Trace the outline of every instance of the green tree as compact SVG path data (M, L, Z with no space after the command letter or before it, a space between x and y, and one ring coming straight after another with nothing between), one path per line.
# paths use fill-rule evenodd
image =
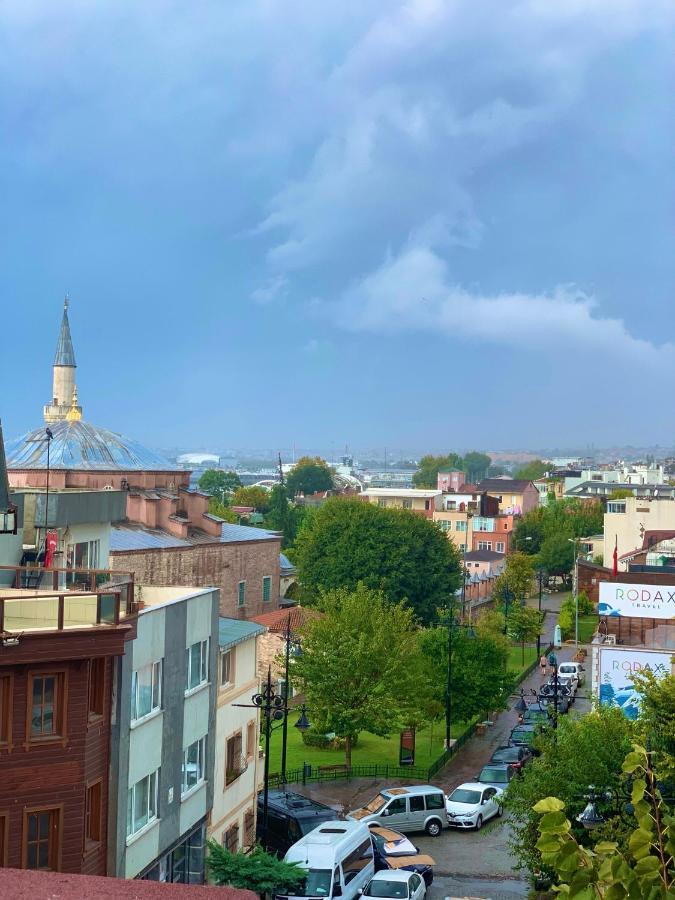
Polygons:
M466 474L468 482L475 483L485 478L490 467L491 463L491 458L486 454L475 451L471 451L464 456L463 461L463 468Z
M239 487L235 492L232 498L232 506L251 507L258 512L263 513L267 512L269 508L271 496L269 491L262 487L256 486Z
M511 594L511 600L518 600L528 595L532 586L534 575L534 560L525 553L517 551L507 557L504 571L497 577L493 590L499 598L504 599L507 591Z
M571 539L564 533L552 533L545 538L538 553L538 565L546 570L549 575L567 577L574 566L575 556L575 546Z
M413 484L419 488L436 488L438 482L437 478L439 471L448 471L454 469L463 470L463 460L461 456L452 452L445 455L436 456L430 455L423 456L419 463L417 470L413 475Z
M671 674L657 676L651 670L644 669L631 676L640 697L640 715L638 721L638 727L645 743L649 742L658 759L658 764L670 779L675 778L675 675Z
M275 855L264 851L258 846L249 852L240 851L236 853L232 853L211 839L207 844L208 852L206 863L207 868L216 885L250 890L260 895L289 894L294 893L293 889L299 887L306 878L306 871L295 863L288 863L280 859Z
M318 457L303 457L298 460L287 476L286 483L289 496L294 497L299 494L309 495L317 492L329 490L334 487L333 471L326 461Z
M332 498L316 511L303 526L296 539L294 557L306 603L311 603L320 591L344 587L353 590L360 581L370 588L382 590L390 602L406 601L423 624L433 621L438 608L446 608L461 582L459 553L440 529L426 518L407 510L381 508L358 499Z
M385 737L408 724L419 708L418 678L420 665L417 630L412 611L402 604L391 604L383 593L360 584L354 589L343 588L326 592L321 597L322 617L308 621L302 632L302 655L293 659L293 681L305 694L314 719L329 731L345 738L345 763L350 766L353 740L364 730Z
M286 547L292 543L296 534L297 524L294 507L289 503L287 490L284 484L276 484L269 493L267 514L265 518L265 527L283 533L282 545Z
M544 864L557 875L555 892L578 898L641 898L657 900L675 897L675 815L663 799L658 786L660 778L644 748L635 744L623 762L623 788L630 791L631 801L630 808L634 826L624 849L616 840L600 840L591 847L574 833L573 826L564 813L567 804L555 796L547 796L534 805L533 811L541 816L538 822L539 838L536 845Z
M525 665L525 642L535 642L541 632L542 622L542 616L538 609L514 603L508 615L508 633L515 642L521 644L521 665Z
M634 726L618 707L598 707L583 717L577 718L570 716L560 717L555 735L548 729L539 739L541 756L533 760L523 771L523 776L510 783L505 799L505 806L510 812L512 823L510 846L518 861L518 867L528 869L531 873L542 868L542 856L537 846L539 817L532 808L538 801L549 796L556 796L568 803L578 804L581 797L587 792L589 783L615 790L619 782L622 761L630 748Z
M230 508L215 497L210 497L208 505L208 511L210 514L222 519L227 522L235 524L238 522L239 518Z
M525 464L516 470L513 477L517 479L524 479L533 481L543 477L549 469L550 465L539 459L535 459Z
M220 470L210 469L204 472L199 478L198 483L200 490L210 494L223 502L227 496L241 486L241 482L239 477L235 472L229 471L225 472Z
M634 496L634 492L628 488L618 488L611 492L607 499L610 500L616 500L625 499Z

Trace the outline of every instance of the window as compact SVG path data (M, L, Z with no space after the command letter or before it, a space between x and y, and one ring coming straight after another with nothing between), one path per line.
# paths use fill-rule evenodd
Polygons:
M626 506L625 502L617 502L607 502L607 513L626 513Z
M258 749L258 743L256 725L256 721L250 721L247 726L247 759L253 759Z
M255 819L255 813L253 809L249 809L244 816L244 845L251 848L255 843L256 838Z
M99 844L102 838L101 819L101 807L102 783L100 780L87 787L85 803L85 845L94 843Z
M467 528L467 522L464 520L457 520L455 523L455 527L456 531L461 532L466 532Z
M8 837L8 830L9 818L8 814L0 814L0 868L5 867L7 863Z
M12 699L12 682L11 675L7 675L0 676L0 746L8 744L11 739ZM2 862L2 856L0 853L0 865Z
M242 732L240 731L226 740L226 761L225 782L226 786L236 780L242 773L246 766L245 761L242 760Z
M56 870L59 864L60 822L60 809L55 809L25 811L24 817L24 867L29 869Z
M504 542L500 542L498 541L495 548L497 553L504 553L505 551L505 544Z
M490 541L478 541L478 550L487 550L491 551L492 549L492 542Z
M205 736L191 744L188 748L184 750L182 768L182 794L186 794L189 790L204 781L205 763Z
M61 673L45 673L37 674L29 676L29 700L30 740L62 736L64 724L65 691L64 693L65 675Z
M74 568L91 568L95 569L99 567L100 544L99 539L94 541L88 541L74 544L74 554L73 558L74 564Z
M466 548L466 544L464 543L460 543L459 546L459 547L463 552Z
M346 885L357 876L368 864L373 857L373 849L370 837L364 841L342 861L343 874Z
M426 794L426 806L427 810L438 809L445 809L445 799L442 793Z
M158 801L158 779L159 769L139 780L128 792L127 821L127 837L134 835L149 823L157 819Z
M390 802L387 808L390 815L398 814L406 812L406 798L396 798Z
M246 581L239 581L238 586L238 592L237 605L242 608L245 604L246 588Z
M424 503L424 509L427 511L431 509L431 501L429 500L425 500Z
M402 508L407 509L412 509L412 500L405 497L402 501Z
M269 602L271 598L271 585L272 581L271 576L264 576L262 580L262 596L263 602Z
M90 660L89 667L88 702L88 717L90 720L95 718L102 717L104 713L104 702L105 694L104 690L105 682L105 667L106 661L104 657Z
M160 709L162 700L161 693L162 671L163 666L161 660L143 667L132 673L131 698L131 721L138 720Z
M191 690L208 681L208 640L197 642L190 647L186 649L186 691Z
M225 831L224 836L223 845L228 852L236 853L239 845L239 826L237 822L231 826Z
M446 520L442 520L438 522L438 523L440 527L443 531L450 531L452 528L452 523Z
M387 499L385 498L378 498L377 503L378 507L386 507L387 505Z
M424 800L424 795L414 796L410 797L410 811L415 812L424 811L425 807Z
M220 683L222 686L229 685L234 683L235 655L235 649L221 653L220 668Z

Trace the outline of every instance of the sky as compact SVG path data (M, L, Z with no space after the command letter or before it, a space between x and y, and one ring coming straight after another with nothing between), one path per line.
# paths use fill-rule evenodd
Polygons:
M51 392L51 369L64 295L68 293L84 418L153 445L198 449L344 445L425 448L675 444L671 407L675 388L674 115L675 6L668 0L345 0L200 0L97 0L3 0L0 9L0 317L4 367L0 407L6 438L38 426Z

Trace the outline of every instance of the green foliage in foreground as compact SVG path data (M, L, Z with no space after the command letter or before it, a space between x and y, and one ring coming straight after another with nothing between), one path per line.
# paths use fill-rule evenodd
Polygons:
M292 889L300 885L306 876L306 872L296 864L287 863L279 859L273 854L265 852L258 846L248 853L241 852L233 853L227 850L214 841L208 841L207 868L214 882L219 886L229 886L241 889L248 889L259 894L292 893Z

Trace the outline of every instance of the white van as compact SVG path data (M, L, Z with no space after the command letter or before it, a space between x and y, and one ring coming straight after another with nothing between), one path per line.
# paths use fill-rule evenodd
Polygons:
M447 824L445 812L445 796L441 788L430 785L418 785L384 789L364 807L350 812L346 818L362 822L368 825L380 825L401 832L425 831L432 836L437 836Z
M585 669L582 663L570 661L571 662L563 662L558 665L558 672L559 676L576 676L577 682L579 686L583 685L585 678Z
M362 823L342 820L335 820L322 823L290 847L284 858L286 862L295 862L307 871L307 878L296 894L289 896L315 900L326 900L339 897L345 900L355 900L375 873L373 844L368 827ZM284 900L290 895L276 895Z

